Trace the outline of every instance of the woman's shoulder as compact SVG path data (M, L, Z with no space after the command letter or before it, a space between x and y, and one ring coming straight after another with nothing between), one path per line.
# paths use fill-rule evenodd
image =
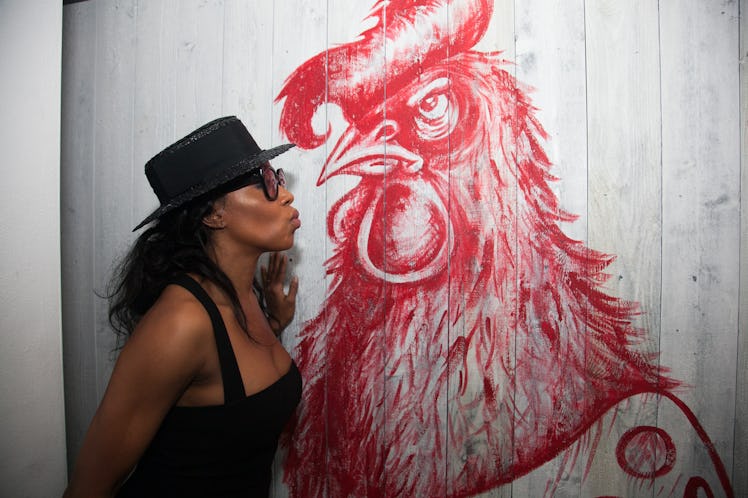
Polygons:
M115 369L118 379L128 379L127 384L136 379L135 386L146 382L152 388L150 392L161 392L176 399L196 376L200 375L209 359L210 351L215 350L212 325L209 316L198 300L186 289L170 284L162 292L158 299L140 320L120 352Z
M176 344L189 349L196 347L203 347L206 340L213 340L212 323L206 309L192 293L180 285L168 284L148 311L141 319L134 331L131 340L139 336L144 338L148 337L149 342L156 341L166 341L171 348Z

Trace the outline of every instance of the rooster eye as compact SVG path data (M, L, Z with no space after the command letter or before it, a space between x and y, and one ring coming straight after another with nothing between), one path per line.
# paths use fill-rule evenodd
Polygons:
M414 108L415 131L421 139L434 140L442 138L448 135L455 120L456 109L452 106L447 92L448 86L448 78L438 78L420 92L412 97L410 103Z
M421 116L426 120L433 120L438 119L446 114L448 101L446 95L442 94L437 95L431 95L427 97L420 102L419 109Z
M449 100L446 94L441 93L430 95L421 100L418 105L418 113L415 117L416 131L419 137L423 139L433 140L445 137L450 132L450 123Z

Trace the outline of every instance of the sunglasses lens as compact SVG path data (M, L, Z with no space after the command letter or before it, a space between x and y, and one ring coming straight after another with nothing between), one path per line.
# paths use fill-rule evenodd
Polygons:
M264 184L269 200L276 200L278 193L278 178L274 170L268 165L262 170Z
M286 185L286 179L285 174L283 170L279 168L276 173L277 174L278 184L281 186L285 187Z

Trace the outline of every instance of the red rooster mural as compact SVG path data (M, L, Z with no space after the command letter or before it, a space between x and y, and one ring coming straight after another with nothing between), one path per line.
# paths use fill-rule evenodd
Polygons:
M376 2L371 13L374 25L353 42L332 48L307 60L287 80L277 98L283 102L280 130L301 148L314 149L330 139L331 133L315 134L311 120L318 107L329 102L341 108L348 127L332 146L319 178L318 185L339 174L361 178L328 212L328 233L336 247L326 266L331 279L324 308L302 330L296 357L305 379L305 396L292 437L286 440L285 480L292 496L468 496L513 481L568 449L623 400L646 393L668 394L677 384L657 365L656 356L632 348L645 334L632 324L638 306L604 293L605 268L613 259L565 236L558 224L575 218L562 210L549 185L551 164L540 143L546 137L525 90L506 69L500 54L471 51L487 29L494 2L486 0L393 0ZM618 448L622 469L632 476L638 473L631 451L655 442L668 451L673 444L655 428L641 428ZM684 405L681 409L709 449L708 440ZM722 487L730 488L714 452L710 449ZM672 458L658 463L655 474L673 466ZM692 492L705 483L688 481Z

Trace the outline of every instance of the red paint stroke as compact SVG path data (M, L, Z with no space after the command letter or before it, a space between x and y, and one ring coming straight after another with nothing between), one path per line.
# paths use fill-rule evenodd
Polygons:
M695 476L690 478L686 486L686 489L684 493L684 498L697 498L702 495L698 491L702 491L706 494L707 498L714 498L714 494L706 480L699 476Z
M638 426L627 431L621 438L616 449L616 457L620 467L628 474L637 478L651 479L665 475L673 469L676 459L676 449L671 437L666 431L658 427L646 426Z
M280 127L290 140L303 148L313 148L322 144L329 135L319 135L312 130L311 119L318 107L326 102L340 104L350 122L357 120L381 102L385 83L388 87L401 86L412 81L416 66L426 67L445 59L452 53L462 52L472 47L484 34L491 16L493 0L471 0L460 2L452 2L445 0L380 0L374 6L368 18L376 20L376 25L360 34L356 42L333 47L313 57L297 68L286 81L276 100L286 99L280 119Z
M734 498L734 492L726 470L722 461L713 443L693 412L680 398L669 392L665 392L662 394L675 403L681 410L691 424L707 450L716 472L721 485L726 494L727 498ZM699 485L703 478L696 477L690 479L687 485L687 490L692 489L692 481L694 482L693 486ZM709 486L704 482L707 492L711 493Z
M341 108L348 127L332 144L317 184L342 174L361 178L327 213L327 229L335 250L326 264L330 280L324 308L303 328L295 356L305 379L304 400L295 419L293 437L282 440L286 453L284 479L292 496L468 496L513 481L568 449L611 407L631 395L670 389L676 385L656 364L657 356L631 349L646 333L632 325L638 306L607 294L602 286L608 277L603 271L613 259L565 236L559 225L577 218L561 209L551 186L550 162L540 143L547 138L524 87L505 69L499 54L471 51L484 34L492 14L492 0L379 0L369 15L375 24L352 42L336 46L307 60L290 75L276 99L283 100L280 130L301 148L316 148L332 137L331 128L315 133L311 119L320 106L330 103Z

